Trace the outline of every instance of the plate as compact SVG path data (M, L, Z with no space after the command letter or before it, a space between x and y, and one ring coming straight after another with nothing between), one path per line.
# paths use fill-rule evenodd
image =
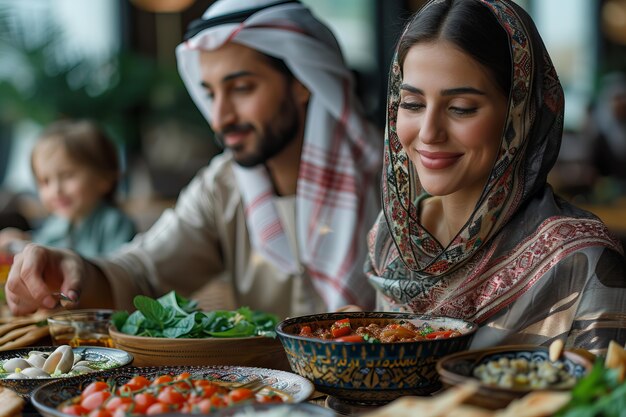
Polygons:
M257 415L272 415L285 417L292 415L311 417L337 417L337 414L331 409L309 403L275 404L264 404L258 403L256 404L251 404L228 407L211 413L209 417L249 417ZM174 413L160 415L163 417L188 417L190 414Z
M119 368L129 364L133 361L133 356L127 352L119 349L93 346L84 346L71 349L75 355L81 355L85 360L94 361L100 361L107 360L113 363L112 368ZM0 385L5 386L15 391L22 397L27 398L35 388L52 381L63 380L75 378L80 376L72 376L26 379L7 379L0 375ZM0 361L27 356L31 351L52 352L58 348L58 346L35 346L0 352ZM96 371L91 375L112 370Z
M119 385L124 383L134 376L142 375L150 379L159 375L168 374L175 375L188 371L193 377L213 380L225 383L247 383L261 378L267 386L280 391L290 396L292 402L296 403L304 401L314 392L314 386L310 381L298 375L284 371L263 368L228 366L199 367L195 366L180 366L178 367L130 367L79 376L49 383L37 388L31 395L32 405L45 417L66 417L71 416L56 409L63 402L80 394L83 388L93 381L100 380L111 382Z

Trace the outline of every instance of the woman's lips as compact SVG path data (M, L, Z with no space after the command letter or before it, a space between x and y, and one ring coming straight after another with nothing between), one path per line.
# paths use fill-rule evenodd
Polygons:
M431 152L420 150L422 151L418 151L422 165L429 169L444 169L449 167L457 162L463 155L462 153L436 152Z

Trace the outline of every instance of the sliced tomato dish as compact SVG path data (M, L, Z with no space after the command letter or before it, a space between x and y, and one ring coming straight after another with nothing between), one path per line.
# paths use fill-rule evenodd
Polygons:
M441 339L454 337L462 335L460 331L448 328L435 328L428 323L424 323L419 326L411 322L402 320L384 325L384 326L374 323L358 326L351 323L349 318L344 318L334 322L330 326L317 323L310 323L301 325L299 333L300 336L345 342L361 343L365 342L372 343L379 343L410 342L415 341Z
M253 403L284 402L286 395L264 387L258 391L243 387L230 386L206 379L193 378L187 371L176 375L163 374L150 379L139 375L132 378L122 385L116 385L111 382L95 381L86 386L80 395L66 401L56 408L60 411L74 416L89 417L121 417L137 415L152 415L172 412L194 414L206 414L218 409L236 404Z

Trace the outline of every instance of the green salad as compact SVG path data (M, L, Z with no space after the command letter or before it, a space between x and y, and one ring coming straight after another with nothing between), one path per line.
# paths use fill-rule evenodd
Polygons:
M618 371L614 369L608 369L604 367L603 360L598 360L595 364L591 372L581 379L578 382L572 391L572 401L557 413L554 417L624 417L626 414L626 382L620 382L618 376Z
M173 291L157 299L139 295L134 298L134 306L138 309L131 314L126 311L118 311L113 314L112 319L113 324L120 332L131 335L170 338L242 337L257 336L276 337L275 328L278 322L278 317L272 314L252 310L246 306L233 311L220 310L210 311L200 311L196 301L185 298Z

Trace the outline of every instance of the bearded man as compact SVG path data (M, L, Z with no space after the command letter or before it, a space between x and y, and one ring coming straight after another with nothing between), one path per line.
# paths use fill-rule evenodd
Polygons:
M152 228L106 259L84 259L73 253L29 244L16 258L6 286L8 305L14 314L27 314L41 307L53 308L57 301L51 294L60 290L82 307L111 307L128 310L136 293L157 296L173 290L187 296L210 281L226 279L234 294L236 304L288 316L335 310L350 304L366 310L374 307L374 293L363 273L366 250L366 232L373 223L379 207L375 180L380 166L382 140L363 114L355 95L351 71L345 65L338 43L330 30L297 1L255 0L218 0L189 28L184 41L176 50L180 74L190 94L226 150L202 170L180 194L175 208L166 210Z

